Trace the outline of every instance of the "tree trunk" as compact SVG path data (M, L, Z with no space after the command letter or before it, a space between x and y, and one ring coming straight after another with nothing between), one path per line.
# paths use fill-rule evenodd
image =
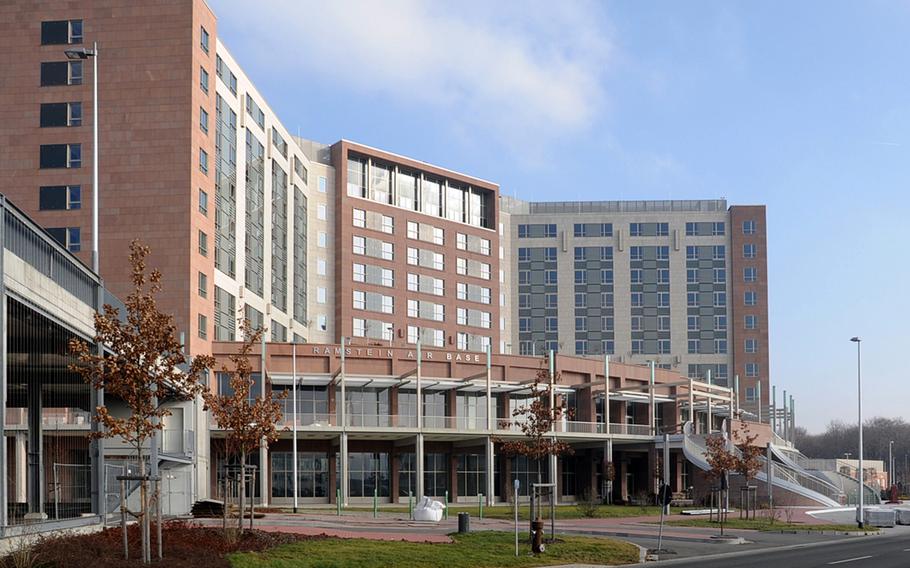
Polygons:
M140 482L140 528L141 546L142 562L146 563L150 562L150 532L148 498L148 487L145 479L146 475L146 466L140 450L139 455L139 471L141 479Z
M228 480L227 473L225 470L225 474L223 480L223 529L226 533L227 529L227 520L228 498Z
M241 452L240 477L240 487L239 510L239 529L241 536L243 532L243 524L245 507L246 473L246 454L245 450Z

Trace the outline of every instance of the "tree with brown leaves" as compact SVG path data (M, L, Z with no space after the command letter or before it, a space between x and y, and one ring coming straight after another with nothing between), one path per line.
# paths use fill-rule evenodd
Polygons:
M534 395L532 402L518 407L511 414L513 420L504 422L504 426L518 426L524 435L524 439L510 439L494 438L494 442L500 444L500 452L507 456L523 456L536 461L538 472L538 483L541 483L541 462L551 456L571 455L575 452L569 444L556 438L554 434L554 426L565 417L572 418L575 409L567 409L564 401L558 402L551 407L549 402L555 385L559 380L559 372L551 378L545 358L531 387L531 391Z
M164 400L191 400L203 390L201 379L214 362L211 356L198 356L189 361L177 336L173 317L160 311L157 305L157 297L161 290L161 273L156 269L147 274L146 260L150 249L135 239L130 245L133 290L125 300L126 316L122 322L118 309L108 305L94 316L95 342L104 346L104 354L97 353L95 347L79 339L72 339L69 348L79 361L70 367L95 389L104 389L106 396L123 402L130 411L128 416L122 417L111 414L107 406L97 406L93 419L102 425L102 430L89 434L93 438L109 438L118 437L135 450L141 476L146 476L145 444L163 428L161 419L171 414ZM141 511L137 514L142 526L143 559L147 562L150 556L150 504L147 498L147 481L141 481Z
M706 459L710 468L705 474L710 479L720 483L721 490L718 508L718 512L720 523L721 535L724 535L724 522L726 518L726 495L728 491L728 473L736 470L738 466L738 457L728 449L728 440L721 434L707 436L705 441L706 449Z
M241 325L241 334L244 340L237 352L229 356L233 369L223 366L221 371L230 375L229 383L233 394L204 391L205 409L211 411L218 427L226 432L227 453L240 456L240 476L239 531L243 533L243 521L245 512L246 462L247 456L264 445L277 440L279 431L277 424L282 418L281 405L276 401L287 397L287 390L275 398L270 388L266 389L264 397L250 392L255 383L250 358L254 347L262 340L264 328L253 329L249 321L243 318ZM250 516L250 527L253 522L252 510Z
M745 483L747 495L754 490L749 483L761 471L764 449L756 445L758 434L752 434L746 420L741 420L739 430L734 437L736 447L739 451L737 458L735 470L745 479ZM747 520L750 515L756 516L756 502L749 503L750 499L747 497L742 505Z

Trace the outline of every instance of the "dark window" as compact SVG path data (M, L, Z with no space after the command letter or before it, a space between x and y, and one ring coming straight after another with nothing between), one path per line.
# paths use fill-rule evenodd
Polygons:
M76 185L70 186L42 186L39 190L39 210L69 210L81 208L81 186Z
M41 86L76 85L82 84L82 61L64 61L62 62L45 62L41 63Z
M63 168L67 167L67 151L68 145L64 144L55 144L53 145L41 145L40 150L40 168Z
M40 111L40 127L56 127L67 126L68 122L68 103L47 103L41 104Z
M200 43L202 48L205 53L209 53L209 34L205 28L201 26L201 36Z
M40 188L39 205L39 210L65 210L67 202L67 186L46 186Z
M50 21L42 22L41 41L42 45L71 44L75 44L82 43L82 20L62 20L60 21Z
M41 65L41 86L68 85L68 74L69 62L43 62Z
M47 230L50 235L62 245L72 252L79 252L81 249L81 232L79 227L66 227L62 228L48 228Z

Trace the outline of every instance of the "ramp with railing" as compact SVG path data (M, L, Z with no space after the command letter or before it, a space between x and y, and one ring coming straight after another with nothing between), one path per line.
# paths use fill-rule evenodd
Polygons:
M844 493L833 484L812 475L800 468L772 460L770 470L772 485L801 496L826 507L840 507L844 499ZM682 450L687 459L701 469L707 471L711 469L707 459L707 450L703 436L692 434L691 423L687 423L684 429L684 434L680 437ZM768 482L769 465L766 457L761 457L761 470L756 476L757 481Z

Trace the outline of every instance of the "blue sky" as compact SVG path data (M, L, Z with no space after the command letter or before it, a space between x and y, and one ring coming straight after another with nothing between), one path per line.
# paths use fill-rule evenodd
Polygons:
M218 17L219 35L291 131L326 143L348 138L499 182L504 193L535 200L727 198L730 203L768 205L772 382L797 397L798 423L818 432L832 419L856 420L855 351L849 337L862 335L865 415L906 416L910 403L908 367L899 357L910 338L910 277L907 224L910 202L910 1L624 2L436 2L409 0L331 2L275 1L254 8L238 0L209 0Z

